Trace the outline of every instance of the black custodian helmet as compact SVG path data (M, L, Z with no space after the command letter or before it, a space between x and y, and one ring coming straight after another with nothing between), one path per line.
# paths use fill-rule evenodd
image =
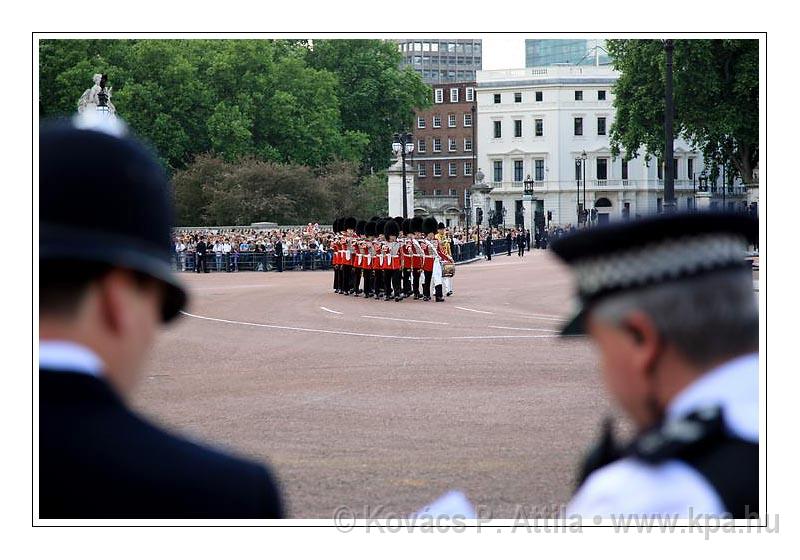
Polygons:
M132 270L155 279L166 288L162 308L162 320L166 322L174 318L186 304L188 296L171 269L174 212L171 186L161 165L148 148L127 134L122 123L92 123L77 118L71 121L42 125L39 137L39 262L87 262Z

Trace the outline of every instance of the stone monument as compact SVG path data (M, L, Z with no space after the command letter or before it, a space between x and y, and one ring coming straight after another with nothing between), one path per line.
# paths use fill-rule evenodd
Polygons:
M93 79L94 85L83 93L78 101L78 114L84 114L87 112L92 112L96 113L100 116L110 119L116 119L116 110L111 100L112 92L112 88L107 85L107 74L94 74Z

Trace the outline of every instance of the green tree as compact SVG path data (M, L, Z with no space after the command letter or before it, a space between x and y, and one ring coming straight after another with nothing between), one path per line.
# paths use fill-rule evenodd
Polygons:
M725 164L735 171L729 177L739 176L744 183L753 183L753 171L758 165L759 143L759 73L757 40L692 40L674 41L674 66L675 136L682 136L703 152L707 162L714 165ZM654 155L662 159L664 147L665 77L666 58L663 43L657 40L610 40L607 45L615 67L621 74L614 88L616 115L611 131L611 147L615 156L623 151L626 158L635 157L643 147L647 157Z
M341 102L342 128L367 134L369 145L363 160L365 170L385 170L390 163L392 134L411 128L415 108L426 108L431 102L430 89L411 68L400 69L401 57L395 44L379 40L338 40L315 40L307 56L312 67L331 71L338 79L337 94Z

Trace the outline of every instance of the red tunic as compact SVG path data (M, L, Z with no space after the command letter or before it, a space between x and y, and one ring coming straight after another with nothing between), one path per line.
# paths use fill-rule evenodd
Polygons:
M426 272L432 272L435 260L436 254L436 249L431 246L431 242L427 240L422 240L420 243L422 247L424 255L423 260L423 264L422 269Z
M402 243L400 251L401 253L401 258L402 268L407 269L411 269L413 260L413 248L412 243L410 239L405 239Z
M412 268L416 270L421 270L423 267L423 258L422 254L415 244L416 243L420 244L420 248L423 241L421 240L414 240L412 243L412 251L413 255L412 260Z
M381 257L382 251L382 242L378 241L373 241L373 248L374 254L372 258L372 270L382 270L382 261Z

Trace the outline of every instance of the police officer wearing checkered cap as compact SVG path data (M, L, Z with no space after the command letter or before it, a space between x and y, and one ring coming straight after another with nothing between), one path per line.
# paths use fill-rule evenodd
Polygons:
M744 214L697 213L685 215L675 214L581 231L558 240L551 248L574 272L580 309L563 334L588 334L599 350L605 387L638 431L629 444L617 444L608 422L598 445L588 455L579 476L579 487L567 510L569 514L608 516L614 514L676 514L686 518L704 514L754 518L758 511L758 330L759 320L751 268L745 257L746 245L757 240L757 222Z
M173 215L170 184L153 155L119 126L75 120L43 126L39 141L39 204L40 208L39 283L39 518L269 518L283 515L277 485L267 468L191 442L164 431L130 409L126 401L140 376L149 350L161 325L174 319L186 303L186 293L171 271L171 230Z

